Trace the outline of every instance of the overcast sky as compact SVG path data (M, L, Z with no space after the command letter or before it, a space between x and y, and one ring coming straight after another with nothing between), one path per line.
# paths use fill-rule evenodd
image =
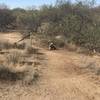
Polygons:
M57 1L55 0L0 0L0 4L4 4L3 3L7 5L11 8L22 7L20 8L25 8L33 5L37 7L42 5L45 4L53 4ZM97 5L99 5L100 4L100 0L97 0ZM73 0L72 0L70 1L75 1Z

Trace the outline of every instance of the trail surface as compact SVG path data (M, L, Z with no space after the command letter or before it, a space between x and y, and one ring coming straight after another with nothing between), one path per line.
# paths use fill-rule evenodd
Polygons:
M100 100L100 85L95 83L99 81L96 78L95 80L90 77L93 77L93 73L84 71L85 70L80 67L82 66L78 66L78 61L80 61L81 56L70 52L64 53L64 51L47 51L43 50L43 51L47 58L47 64L44 68L43 79L42 78L43 85L41 87L45 90L42 92L44 95L44 96L41 100L74 100ZM80 58L77 57L79 56Z

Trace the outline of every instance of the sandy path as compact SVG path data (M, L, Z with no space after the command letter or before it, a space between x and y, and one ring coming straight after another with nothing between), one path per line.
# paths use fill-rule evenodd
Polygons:
M77 68L79 67L74 65L72 60L70 60L70 56L68 59L68 56L64 54L60 54L59 52L45 51L46 56L47 54L48 61L47 65L45 69L43 79L43 83L45 83L46 84L41 87L45 89L46 90L41 93L44 93L45 97L40 100L100 100L100 87L93 83L94 82L89 81L88 76L84 74L82 74L80 68Z
M17 42L20 38L21 40L21 34L16 32L12 32L14 33L0 33L0 41L4 41L12 43Z

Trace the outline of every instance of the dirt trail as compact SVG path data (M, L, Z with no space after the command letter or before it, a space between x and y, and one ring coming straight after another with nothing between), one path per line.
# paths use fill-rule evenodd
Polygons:
M45 70L43 76L43 85L44 83L46 84L41 87L45 89L47 89L43 92L45 96L43 99L44 100L100 100L100 87L95 84L91 81L89 81L88 76L82 73L81 74L81 69L77 66L74 65L73 62L67 54L62 53L58 51L44 51L44 52L46 55L48 60L47 65L45 68Z
M44 49L39 48L41 53L45 54L43 55L44 59L40 60L42 65L40 78L33 86L27 86L27 87L20 85L12 85L12 86L8 84L8 87L5 88L5 84L0 85L0 91L3 91L1 92L0 93L0 97L3 97L0 100L100 100L100 81L99 84L97 84L95 83L99 81L97 79L93 80L89 77L94 77L94 74L90 73L84 72L84 69L81 69L78 65L77 63L83 58L81 55L66 51L62 50L54 51L49 51ZM1 96L1 95L5 95L6 96ZM98 77L100 77L99 75Z
M7 33L0 33L0 41L3 41L12 43L16 42L21 38L21 34L16 32L10 33L11 32Z

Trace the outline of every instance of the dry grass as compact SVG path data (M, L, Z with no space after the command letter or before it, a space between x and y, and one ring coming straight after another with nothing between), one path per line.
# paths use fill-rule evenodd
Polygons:
M12 69L7 66L3 65L1 65L0 68L0 80L9 81L16 81L22 79L24 77L25 73L24 71L22 72L16 72Z
M14 42L13 44L6 41L7 42L0 41L0 51L4 50L13 49L25 49L26 45L25 43L15 44Z
M14 51L10 53L11 54L6 55L7 63L10 64L10 63L15 64L19 63L19 60L20 62L22 58L22 54L21 53L17 51Z
M95 74L95 75L100 75L100 65L98 61L96 61L96 59L92 58L86 56L85 58L83 57L83 59L81 59L81 62L79 66L80 66L80 68L85 69L83 71L85 71L89 73L89 72ZM84 60L85 59L85 60Z
M16 48L16 50L11 51L6 55L1 55L4 56L5 60L0 66L0 78L1 82L9 81L12 82L21 81L28 84L32 84L37 78L38 80L39 74L38 76L38 71L35 69L33 69L36 68L36 66L34 68L34 63L33 65L34 62L30 61L30 58L26 58L23 56L25 52L21 53L19 49L19 52ZM35 49L33 49L29 50L28 53L30 54L34 51L30 51ZM21 63L24 62L23 64ZM25 60L26 59L28 60Z
M14 48L19 49L25 49L26 45L26 43L23 43L17 44L15 42L14 47Z
M76 51L77 50L77 46L75 44L71 43L66 43L66 46L67 50L72 51Z
M0 50L4 49L8 49L13 48L13 44L10 43L6 41L5 42L1 41L0 42Z
M16 82L20 81L24 82L25 84L28 83L26 84L31 84L36 80L38 79L39 75L36 65L35 68L33 64L27 64L27 61L25 64L21 65L20 66L20 62L21 58L20 60L21 54L20 56L18 55L19 53L14 52L13 55L9 55L7 59L5 60L10 60L8 62L6 61L2 64L0 66L0 81L3 82L7 81L11 82L15 82L18 81Z
M31 84L35 81L34 80L38 79L38 75L39 76L37 71L35 70L33 70L32 66L21 66L23 67L16 66L18 67L4 65L0 65L0 81L3 82L7 81L12 82L21 81L25 83L25 84L28 83L26 84Z
M38 50L37 49L32 47L33 46L27 46L26 49L26 53L29 54L36 54Z

